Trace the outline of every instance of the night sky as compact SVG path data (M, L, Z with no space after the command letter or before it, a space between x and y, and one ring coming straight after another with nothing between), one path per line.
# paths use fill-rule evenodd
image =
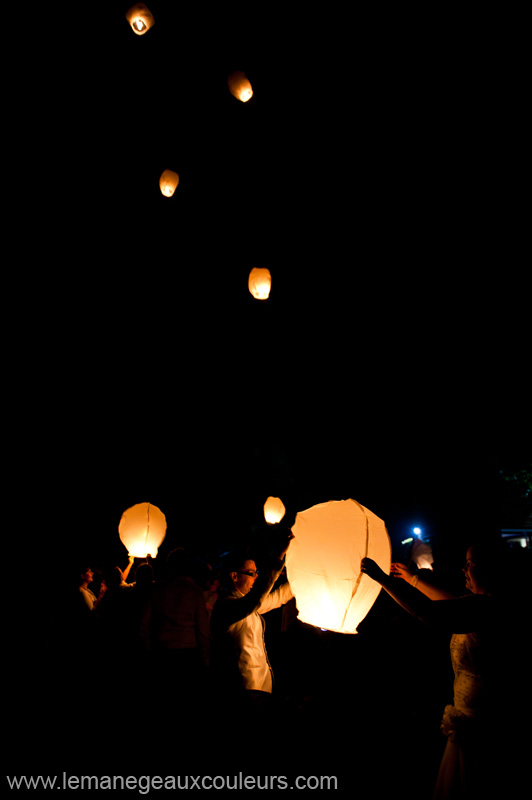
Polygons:
M7 430L12 438L9 497L16 497L18 544L67 572L79 556L98 563L125 558L116 528L124 508L148 500L167 513L169 542L209 553L252 535L269 493L289 499L297 511L322 500L352 497L385 519L394 543L417 524L433 535L465 538L479 525L500 525L500 469L512 469L529 455L529 311L524 206L524 134L519 26L515 20L405 16L406 12L293 11L259 4L184 12L180 3L150 3L157 24L143 37L134 36L124 17L128 4L107 3L87 20L84 8L67 7L56 24L31 17L22 10L11 26L12 65L7 92L9 140L6 168L16 178L7 231L15 241L6 271ZM274 279L269 301L255 301L247 290L247 275L253 266L268 266ZM242 105L227 91L227 75L243 69L255 89L252 101ZM158 178L167 167L180 173L180 185L171 200L159 193Z
M4 566L9 676L10 759L28 773L39 757L64 757L49 732L60 702L69 707L68 677L56 669L49 627L61 616L82 562L102 571L128 562L117 528L123 510L147 500L165 512L169 529L161 554L180 544L213 563L235 544L264 542L262 507L267 495L280 496L293 513L325 500L353 498L386 521L395 556L414 525L430 537L440 574L459 579L466 546L477 535L497 535L523 504L517 487L503 479L530 462L530 265L526 128L522 20L480 12L375 7L355 12L348 5L218 4L149 3L156 25L144 37L134 36L124 16L129 4L106 1L92 7L74 2L44 9L16 2L3 31L7 56L3 95L4 254L3 275ZM379 628L364 658L387 720L388 697L411 686L407 623L396 630L384 622L403 659L389 658L389 642ZM331 710L341 718L343 686L349 687L358 637L336 637L328 670L343 664ZM251 298L247 277L255 265L271 269L273 291L264 303ZM254 97L245 105L228 93L227 76L242 69L253 85ZM79 716L97 745L109 711L95 704ZM181 180L173 198L163 198L157 182L164 169L177 170ZM432 690L431 655L414 679ZM393 724L411 767L410 743L394 713ZM87 679L106 666L86 652ZM60 734L68 750L79 751L68 726ZM425 728L414 720L412 741L424 745ZM355 689L351 687L356 730L363 731ZM117 697L116 704L134 713L133 699ZM380 753L382 731L375 721L375 752ZM438 734L439 697L430 730ZM371 687L364 686L366 708L372 705ZM438 668L448 665L446 644Z

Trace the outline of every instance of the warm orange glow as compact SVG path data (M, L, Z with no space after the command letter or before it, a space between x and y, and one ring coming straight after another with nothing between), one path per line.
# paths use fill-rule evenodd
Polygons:
M142 3L137 3L128 10L126 14L126 18L135 34L140 35L144 34L154 25L155 21L153 16L149 9Z
M269 270L265 268L253 268L249 274L248 285L249 291L256 299L263 300L267 299L269 297L271 286L271 275Z
M282 520L286 512L285 506L284 505L280 498L269 496L264 505L264 513L265 519L268 524L277 524Z
M164 170L160 177L159 183L160 189L163 195L167 197L171 197L174 193L176 189L179 182L179 176L176 172L166 169L168 170Z
M166 518L162 511L156 506L146 502L135 505L124 511L119 524L119 537L127 549L130 556L144 558L149 555L155 558L159 547L166 536Z
M358 625L368 613L379 593L381 586L359 570L362 557L368 556L389 574L391 562L391 545L384 522L353 499L320 504L297 514L292 531L294 535L286 557L287 576L296 599L299 619L303 622L331 631L354 634Z
M248 102L253 95L253 91L251 85L244 72L240 71L236 71L228 77L228 83L229 89L232 95L242 102Z

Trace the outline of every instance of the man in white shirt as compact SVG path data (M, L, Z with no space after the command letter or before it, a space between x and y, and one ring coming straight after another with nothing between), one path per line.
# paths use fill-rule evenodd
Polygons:
M265 624L262 615L288 602L293 596L289 583L285 582L274 590L275 585L284 567L284 558L293 534L289 533L280 548L279 557L270 560L258 573L256 562L250 558L244 558L229 572L231 585L225 597L219 599L214 607L211 620L211 629L213 637L213 649L217 656L218 675L222 677L219 689L245 700L267 699L273 688L273 675L266 651L264 636Z

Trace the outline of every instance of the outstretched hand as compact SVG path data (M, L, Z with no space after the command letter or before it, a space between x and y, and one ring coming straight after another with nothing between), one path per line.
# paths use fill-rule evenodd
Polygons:
M289 547L290 543L294 537L294 535L290 529L287 533L286 537L281 541L280 545L280 549L279 558L283 559L287 552Z
M373 559L366 557L361 560L361 571L377 582L382 583L388 577L386 574L378 565Z
M409 583L412 581L413 574L408 568L405 564L399 562L395 562L391 564L391 573L396 577L402 578Z

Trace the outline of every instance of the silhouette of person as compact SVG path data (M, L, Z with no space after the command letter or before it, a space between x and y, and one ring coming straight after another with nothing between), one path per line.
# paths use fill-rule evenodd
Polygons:
M120 666L123 659L127 654L127 648L129 641L129 630L126 623L129 604L131 600L130 595L135 584L125 582L134 563L134 557L129 556L127 567L123 570L117 566L110 569L104 576L105 590L99 602L96 613L100 643L104 656L110 665Z
M162 581L154 583L151 606L150 635L153 652L163 676L162 680L176 703L187 704L187 699L193 703L199 700L209 662L210 647L208 614L203 590L196 581L196 561L189 552L182 548L176 548L168 554L165 565L166 574Z
M124 607L124 632L127 648L133 657L140 658L146 657L150 649L149 630L149 622L151 614L151 602L154 579L153 567L147 560L137 566L135 573L135 579L130 591L126 591Z
M273 691L273 672L267 655L264 638L264 621L262 615L288 602L294 596L288 581L273 589L284 567L284 560L292 534L287 532L278 548L277 555L265 562L259 574L255 560L241 555L235 557L229 571L229 583L225 595L219 597L213 609L211 619L211 629L219 689L230 704L235 703L245 709L268 701Z
M453 702L445 707L441 728L447 739L434 791L434 800L454 798L488 798L497 782L504 778L508 790L510 777L505 762L507 754L497 732L505 729L512 717L506 713L512 673L519 669L519 647L513 646L520 636L519 625L515 624L520 615L514 613L516 597L506 594L501 576L501 554L488 547L476 545L468 547L464 569L467 596L454 597L420 579L415 588L407 583L408 575L402 565L395 570L403 580L387 575L372 559L364 558L361 564L362 571L380 584L391 597L413 616L450 634L451 661L454 673Z

